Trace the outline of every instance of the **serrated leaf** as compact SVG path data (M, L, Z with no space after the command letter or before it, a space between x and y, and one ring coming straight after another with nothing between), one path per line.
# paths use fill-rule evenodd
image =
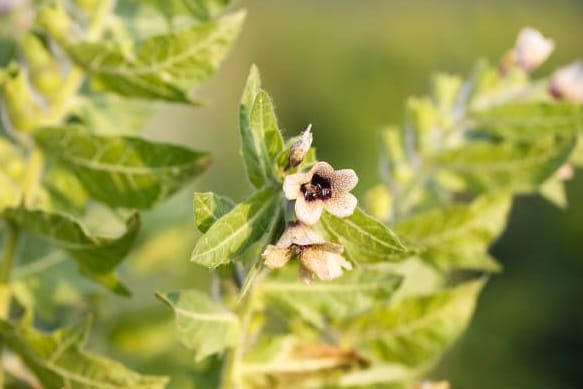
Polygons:
M233 201L225 196L221 196L211 192L205 193L194 193L193 198L193 204L195 224L200 232L205 233L219 219L233 209L235 205Z
M470 204L461 204L442 208L438 208L412 216L395 224L396 231L417 244L420 251L419 256L426 262L444 271L456 268L491 271L499 270L499 265L486 253L489 246L493 241L504 229L512 200L511 194L506 192L498 192L479 197Z
M35 140L40 147L74 173L92 197L113 207L149 208L178 191L188 180L202 172L208 165L210 161L208 154L187 149L179 146L162 143L156 143L133 137L111 137L88 134L77 127L60 127L58 128L45 128L35 132Z
M241 254L252 244L267 232L279 204L280 196L275 193L273 189L267 188L255 193L245 201L239 204L210 227L206 233L202 236L195 246L191 256L191 261L207 267L212 268L228 263L232 259Z
M241 101L240 112L240 130L242 142L242 152L248 176L252 184L257 188L264 186L269 180L276 177L275 167L278 155L283 151L283 141L277 123L272 103L267 93L260 89L261 83L258 69L252 65Z
M4 344L19 356L45 388L68 388L73 389L108 388L163 389L168 381L166 377L140 375L119 363L88 352L84 350L88 325L65 328L49 333L44 333L26 325L22 324L18 327L8 321L0 321L0 335Z
M431 295L405 298L395 305L387 307L380 306L369 313L361 316L346 324L347 331L345 341L349 344L368 355L386 362L392 362L422 368L435 361L460 335L468 324L473 313L478 295L484 283L483 281L472 281L451 289L443 290Z
M154 113L154 109L153 105L143 101L128 99L111 94L94 94L89 96L78 97L76 105L72 107L72 118L75 122L79 122L92 133L99 134L121 135L134 134L138 133L145 125Z
M399 237L392 230L377 219L365 213L358 207L351 216L346 218L339 218L324 211L320 220L322 224L330 236L336 241L344 246L347 258L356 263L378 262L382 262L386 261L395 262L403 260L411 254L411 249L405 246Z
M478 142L458 148L445 151L437 155L435 159L438 169L452 175L465 183L466 190L474 193L478 193L508 186L517 191L530 191L534 189L554 173L569 157L574 147L574 139L559 139L545 138L529 144L508 142L498 143Z
M90 235L81 224L67 215L39 210L22 208L11 208L4 211L3 216L19 225L23 230L46 239L57 247L67 251L76 261L81 272L87 277L121 295L128 295L129 291L117 278L113 272L115 268L124 258L131 248L137 235L140 225L139 215L135 212L125 220L126 228L124 233L119 236L112 237L96 236Z
M267 280L256 284L253 292L255 297L265 299L269 306L274 306L301 318L319 327L324 325L325 319L338 320L358 315L380 302L388 301L391 296L401 283L401 277L395 274L362 269L358 269L345 273L342 277L330 282L320 282L308 285L298 280L297 267L274 272Z
M77 63L92 74L94 81L99 87L125 96L152 99L159 99L176 102L192 102L188 95L191 89L207 79L214 73L232 44L242 25L245 16L244 12L237 12L214 21L192 27L181 31L149 38L137 46L134 53L127 54L119 48L101 43L89 42L79 43L68 47L68 52Z
M155 294L158 298L172 308L176 317L176 326L180 341L186 346L195 350L195 361L200 361L210 355L221 352L228 348L232 347L238 342L239 332L239 320L236 315L213 301L202 292L191 290Z
M478 129L486 131L510 140L534 140L551 135L562 135L569 136L583 131L583 106L567 102L530 102L526 103L503 104L485 111L477 111L472 115Z

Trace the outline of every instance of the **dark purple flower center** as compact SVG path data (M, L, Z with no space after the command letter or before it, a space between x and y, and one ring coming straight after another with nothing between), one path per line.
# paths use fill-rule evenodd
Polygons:
M300 189L306 201L325 200L330 199L332 196L331 182L328 179L314 173L310 182L305 184L301 185Z

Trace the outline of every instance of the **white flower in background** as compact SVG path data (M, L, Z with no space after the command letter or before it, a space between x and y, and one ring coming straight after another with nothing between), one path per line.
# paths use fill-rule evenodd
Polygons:
M576 62L558 69L551 75L550 82L550 92L556 99L563 99L579 103L583 103L583 61L576 61Z
M516 60L516 64L526 71L530 71L541 65L550 55L554 49L555 45L554 40L546 38L536 29L529 27L524 27L519 34L514 49Z
M295 222L289 224L276 245L268 245L264 250L262 254L265 266L271 269L281 268L294 257L298 258L300 262L300 278L308 284L312 282L314 274L322 280L328 281L339 277L344 273L342 269L351 270L353 266L340 254L344 251L341 245L329 242L324 239L318 234L307 226L299 222Z
M529 27L525 27L520 32L517 38L514 48L508 52L502 60L500 67L501 72L504 73L512 66L518 66L528 73L544 63L555 48L554 40L546 38L536 29Z
M353 169L344 169L335 171L327 162L317 162L309 172L293 174L285 177L283 188L287 200L295 200L295 212L298 219L307 224L315 224L320 218L323 209L338 217L347 217L352 215L357 204L357 198L348 192L358 184L358 177Z
M288 167L294 167L300 164L309 150L311 146L313 140L313 136L311 132L311 123L304 132L303 131L298 140L297 140L292 144L288 160Z

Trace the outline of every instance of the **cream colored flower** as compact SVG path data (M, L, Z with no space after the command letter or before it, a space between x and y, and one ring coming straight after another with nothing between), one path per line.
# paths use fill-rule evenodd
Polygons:
M357 204L357 198L348 192L358 184L358 177L353 169L344 169L335 171L327 162L317 162L308 173L299 173L286 176L284 181L283 188L286 198L290 200L295 200L295 212L298 219L307 224L315 224L320 218L323 209L338 217L347 217L352 215Z
M550 55L554 49L555 45L554 40L546 38L537 30L530 27L526 27L521 30L519 34L515 45L516 61L518 65L526 71L530 71L541 65Z
M262 254L265 266L271 269L281 268L294 257L298 258L300 262L300 278L308 284L312 282L314 274L322 280L328 281L339 277L344 273L342 269L351 270L353 266L340 254L344 251L342 246L325 240L318 234L307 226L298 222L289 224L276 245L268 245L264 250Z
M558 69L551 75L550 82L550 92L554 97L571 101L578 103L583 103L583 61L576 61L576 62Z
M501 65L501 71L506 72L510 66L517 65L525 71L530 72L545 62L555 48L555 42L551 39L546 38L537 30L530 27L525 27L520 31L513 49L509 51L503 59Z
M304 132L303 131L299 138L292 144L289 155L288 162L289 167L294 167L300 164L309 150L311 146L313 140L313 136L311 132L311 123Z

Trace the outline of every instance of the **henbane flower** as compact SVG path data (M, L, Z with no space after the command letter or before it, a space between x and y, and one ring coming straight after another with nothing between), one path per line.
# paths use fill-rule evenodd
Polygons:
M339 277L344 273L342 269L351 270L352 266L341 254L343 251L343 246L325 240L317 233L307 226L299 222L294 222L289 224L276 245L268 245L264 250L262 254L265 266L271 269L281 268L294 257L298 258L300 262L300 278L308 284L312 282L314 274L322 280L328 281Z
M298 219L307 224L315 224L320 218L323 209L338 217L347 217L352 215L357 204L357 198L349 192L358 184L358 177L353 169L344 169L335 171L332 166L325 162L317 162L308 173L298 173L286 176L283 185L285 195L288 200L295 200L295 212Z
M546 38L536 29L529 27L525 27L520 31L513 49L509 51L502 61L501 65L501 69L504 74L510 66L517 65L525 71L529 72L540 66L550 55L556 46L553 40Z
M577 103L583 103L583 61L576 61L576 62L558 69L553 73L550 79L550 92L556 99L563 99Z

